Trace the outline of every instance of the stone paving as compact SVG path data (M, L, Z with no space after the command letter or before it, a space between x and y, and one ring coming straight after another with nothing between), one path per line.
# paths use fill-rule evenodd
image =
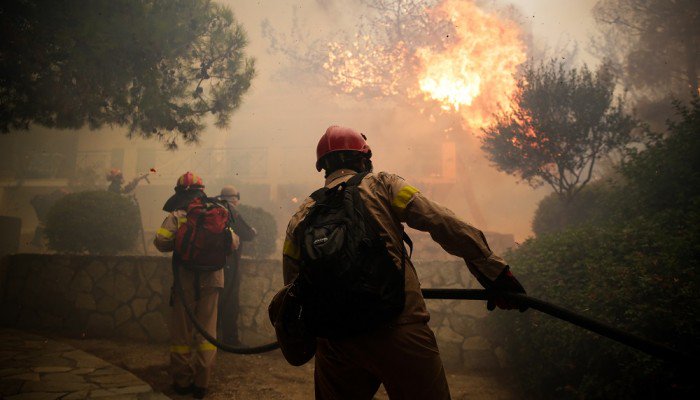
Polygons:
M101 359L70 346L50 339L16 330L1 328L0 333L0 400L94 399L119 399L152 400L169 399L164 395L156 392L146 383L132 374Z

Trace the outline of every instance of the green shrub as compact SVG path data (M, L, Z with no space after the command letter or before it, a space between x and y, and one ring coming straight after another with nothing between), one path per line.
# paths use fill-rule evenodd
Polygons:
M568 203L555 193L550 194L540 201L534 215L532 225L533 232L538 236L558 232L570 227L580 226L585 224L598 223L607 220L615 208L614 187L611 181L606 180L592 183L583 188L579 194Z
M682 209L693 206L700 196L700 97L695 97L688 107L675 103L679 121L669 123L669 132L666 138L655 143L647 150L636 155L631 161L622 166L621 171L629 182L629 186L626 191L628 201L626 209L631 216L642 213L649 214L668 209Z
M529 240L506 257L529 294L609 323L614 326L690 354L700 354L698 331L700 323L700 188L700 105L696 98L690 109L677 107L682 121L671 125L668 136L632 158L621 170L624 180L619 187L601 187L595 204L579 203L584 208L579 215L568 216L568 224L543 223L538 238ZM493 339L503 346L509 356L524 397L540 399L566 399L693 398L698 388L689 371L537 312L528 312L524 314L496 313L489 323ZM556 205L544 203L540 208L540 222L546 222L545 215L558 215Z
M665 224L661 217L655 220L641 218L624 226L588 227L573 229L527 241L516 251L506 255L516 274L531 295L607 322L614 326L689 353L699 352L696 328L700 322L697 269L700 261L700 229L678 230ZM523 390L530 398L549 398L677 398L691 389L673 366L605 338L586 332L580 328L539 313L530 311L522 315L498 313L491 319L492 337L500 341L509 355ZM700 223L696 212L693 222Z
M129 198L107 191L88 191L69 194L57 201L50 210L47 218L45 235L48 241L48 247L59 252L101 254L112 254L132 248L137 238L140 227L140 216L138 208Z
M273 215L261 208L249 206L241 204L236 207L243 218L249 225L257 230L257 235L251 242L244 242L243 247L243 254L258 259L269 257L276 250L277 228L276 222Z

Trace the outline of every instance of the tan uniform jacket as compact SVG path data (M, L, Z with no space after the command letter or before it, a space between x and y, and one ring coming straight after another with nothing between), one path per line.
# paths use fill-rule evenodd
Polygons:
M464 258L471 273L492 282L506 267L506 262L491 251L482 232L457 218L453 212L423 196L418 189L410 185L402 178L396 175L381 172L376 174L368 174L358 186L360 195L368 212L377 223L381 236L384 240L397 268L401 267L401 260L403 223L414 229L425 231L450 254ZM287 230L284 247L283 268L285 284L291 282L299 272L300 247L302 233L298 229L314 202L311 198L307 198L290 220ZM396 324L403 324L429 321L429 316L420 289L420 285L412 262L406 257L405 284L406 300L404 310L396 320ZM349 170L339 170L330 175L326 180L325 187L332 187L350 179L356 172Z
M175 235L180 225L186 222L186 211L182 210L178 210L169 213L158 230L154 240L154 244L157 249L162 252L170 252L174 250ZM224 274L223 269L211 272L200 272L199 282L201 288L206 288L210 287L217 288L224 288ZM183 288L187 288L194 284L195 280L194 272L181 268L180 271ZM239 238L234 232L232 235L232 246L234 250L239 247Z

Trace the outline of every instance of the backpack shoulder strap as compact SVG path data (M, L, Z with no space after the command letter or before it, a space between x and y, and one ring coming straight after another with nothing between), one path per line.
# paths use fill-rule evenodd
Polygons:
M346 187L353 186L357 186L364 178L369 172L364 172L362 173L357 173L347 181L340 184L334 187L330 188L324 186L320 188L313 192L310 196L317 203L321 200L325 198L328 191L342 185Z
M363 180L365 176L369 174L369 172L363 172L361 173L357 173L346 182L346 186L355 186L359 185L362 180Z
M206 197L202 199L202 203L206 206L209 204L212 206L220 207L228 209L227 203L226 201L216 197Z
M404 230L402 233L402 241L406 243L409 247L410 251L409 256L408 254L410 260L413 250L413 242L406 232ZM405 249L404 252L405 254Z
M310 196L316 203L325 198L327 189L326 187L322 187L313 192Z

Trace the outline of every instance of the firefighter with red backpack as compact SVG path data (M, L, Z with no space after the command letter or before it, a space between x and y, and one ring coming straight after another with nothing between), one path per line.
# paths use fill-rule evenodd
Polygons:
M371 151L364 135L346 127L330 126L317 144L317 171L325 170L325 185L305 200L289 222L283 252L283 272L286 286L272 300L269 311L284 356L291 365L302 365L315 355L315 399L336 399L371 400L382 383L391 399L451 399L435 336L427 323L430 317L422 295L419 280L404 243L412 246L402 224L426 232L449 253L464 259L470 272L487 288L520 293L526 293L503 260L491 251L482 232L457 218L451 211L429 199L399 176L383 172L372 173ZM487 309L525 309L497 294L488 300Z
M185 298L180 298L174 284L171 294L172 317L170 323L171 344L170 357L170 373L173 379L172 388L178 394L191 394L196 398L205 398L215 361L216 347L196 332L183 303L187 303L188 309L193 310L197 320L212 336L216 335L218 301L220 292L224 285L223 267L227 256L238 247L239 239L229 226L228 212L221 204L206 196L201 177L187 171L178 179L174 194L166 201L163 210L169 213L156 233L154 244L160 252L173 252L173 269L179 280Z

